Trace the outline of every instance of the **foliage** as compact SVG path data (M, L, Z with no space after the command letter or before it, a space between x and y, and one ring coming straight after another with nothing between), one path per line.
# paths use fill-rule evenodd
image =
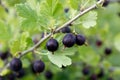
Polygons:
M106 7L99 8L100 5L96 5L99 7L85 14L75 21L68 25L70 28L73 34L84 34L86 41L84 45L80 46L76 45L76 43L73 47L69 48L68 48L63 45L62 40L66 33L63 33L58 31L57 33L53 34L55 30L81 12L85 10L89 7L94 4L96 4L96 0L0 0L1 1L0 6L0 54L3 53L8 50L10 52L9 57L5 60L0 59L0 71L1 71L6 63L11 61L13 56L14 57L19 57L19 55L23 52L29 49L31 49L31 47L35 46L38 41L45 38L47 34L52 34L50 37L45 40L33 50L25 55L21 59L26 73L25 76L20 79L21 80L28 80L26 79L35 80L45 80L44 73L36 75L32 74L35 73L31 71L31 65L37 58L37 60L41 59L45 64L45 70L51 70L53 73L53 80L74 80L83 79L87 80L90 76L91 75L85 76L82 73L82 68L88 65L91 69L91 74L94 73L99 73L100 68L104 69L105 75L101 80L107 80L107 77L112 77L116 79L114 80L119 80L120 78L119 76L120 72L120 53L120 34L119 30L120 20L120 15L117 14L120 13L120 6L119 2L111 3ZM57 51L53 52L49 52L46 47L46 42L51 38L53 38L57 40L59 44L59 48ZM111 48L113 54L107 55L104 52L105 48ZM0 73L0 75L5 76L9 73L12 72L7 69ZM97 46L96 43L97 40L101 40L103 44L101 46ZM68 13L63 10L67 8L68 8Z

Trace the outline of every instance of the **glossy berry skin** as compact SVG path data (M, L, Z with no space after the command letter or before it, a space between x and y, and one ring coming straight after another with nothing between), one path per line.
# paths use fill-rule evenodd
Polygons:
M84 67L82 71L83 75L89 75L90 71L88 67L85 67L85 69Z
M33 70L36 72L34 73L39 73L44 71L45 67L45 65L43 61L39 60L38 60L34 62L33 65Z
M45 75L46 79L52 79L53 75L53 73L52 72L48 70L48 71L45 72Z
M17 71L21 70L22 66L22 63L20 59L18 58L14 58L10 63L10 69L17 72Z
M85 38L83 35L78 34L77 36L76 34L76 44L80 46L84 44L85 44L86 39Z
M49 51L53 52L57 50L59 46L58 41L52 38L46 43L46 46L48 50Z
M65 46L66 47L71 47L75 44L76 40L75 36L71 33L67 33L64 37L62 41L62 42Z
M110 55L112 52L113 51L109 48L106 48L104 52L106 55Z
M68 27L65 27L61 29L62 33L70 33L71 31L72 30Z

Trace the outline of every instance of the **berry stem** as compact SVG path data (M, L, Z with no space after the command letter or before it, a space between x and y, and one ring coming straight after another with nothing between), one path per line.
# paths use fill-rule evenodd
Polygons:
M51 37L51 35L56 33L63 28L72 23L80 17L92 10L99 4L103 3L104 1L105 0L100 0L95 4L94 4L88 8L83 11L79 13L74 17L61 26L57 28L54 32L55 33L50 33L45 36L45 37L38 41L39 42L32 47L22 52L21 53L21 54L16 57L19 58L20 58L30 52L37 48L37 47L41 45L41 43L42 43L47 39L50 37ZM9 67L10 63L7 63L4 67L0 72L1 75L5 69Z

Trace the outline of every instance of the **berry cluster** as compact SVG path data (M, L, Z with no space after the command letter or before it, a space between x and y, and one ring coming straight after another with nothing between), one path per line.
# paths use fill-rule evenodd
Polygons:
M103 68L102 70L101 67L97 73L92 72L94 71L90 69L92 68L90 67L86 66L88 67L85 66L82 70L82 74L85 76L88 76L89 79L87 80L101 80L102 78L106 78L106 79L107 80L113 80L113 78L109 76L107 78L106 76L106 74ZM108 74L107 73L107 75L108 75Z
M19 71L15 72L11 72L6 75L2 76L0 76L0 80L17 80L19 77L19 79L24 77L25 75L25 71L26 70L22 69Z
M112 49L107 47L104 49L104 54L106 55L110 55L112 53ZM102 46L103 42L101 40L97 40L96 43L97 48L98 47Z
M18 58L13 58L9 65L10 65L11 73L8 74L4 76L0 76L0 80L6 80L4 79L11 80L16 80L16 78L20 78L24 77L25 73L26 74L24 69L22 67L22 61ZM45 67L45 66L44 62L40 60L37 60L33 62L32 66L32 70L36 75L36 73L40 73L44 71ZM52 71L50 74L50 71L47 71L45 76L49 78L52 78Z
M64 37L62 41L62 42L64 46L69 48L73 46L75 43L80 46L84 44L85 44L86 39L85 38L83 35L79 34L75 35L72 33L68 33L68 31L66 31L67 33ZM46 46L48 50L49 51L53 52L57 50L59 46L58 41L52 38L51 39L50 38L46 44Z

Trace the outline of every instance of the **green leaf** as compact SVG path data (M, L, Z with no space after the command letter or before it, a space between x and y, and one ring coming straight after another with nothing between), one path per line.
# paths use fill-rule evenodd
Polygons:
M18 40L14 40L10 46L11 52L13 55L17 52L19 52L21 50L20 47L20 41Z
M70 0L70 4L73 9L78 9L79 5L80 5L80 1L78 0Z
M10 45L11 51L14 56L15 53L15 56L17 52L18 53L24 50L29 47L33 44L32 39L30 37L28 32L24 32L20 35L21 36L16 39L14 39Z
M62 49L60 49L55 52L54 53L54 54L67 55L74 55L76 53L74 52L78 50L76 50L77 48L76 47L68 48L63 49L63 47L60 48Z
M0 19L6 19L7 14L4 8L4 6L3 8L0 4Z
M7 2L10 6L14 6L15 4L22 3L23 3L27 0L6 0Z
M98 12L92 11L82 17L83 19L82 18L82 23L83 27L87 28L87 29L91 27L94 27L96 25L97 13Z
M16 7L19 17L20 16L24 18L26 18L22 20L21 23L21 28L23 31L27 31L26 30L30 32L34 32L32 31L37 32L38 32L38 27L39 29L38 22L38 17L37 12L33 9L26 3L24 4L17 4Z
M114 45L117 50L120 51L120 33L116 35L114 41Z
M96 1L94 0L70 0L69 3L73 9L78 10L80 10L80 8L84 9L87 8L92 5L95 4Z
M16 7L17 11L19 15L20 16L24 18L28 18L34 20L35 20L37 19L37 15L36 11L35 11L27 4L17 4Z
M71 65L72 63L70 58L64 55L58 54L50 54L52 53L48 54L48 57L51 62L59 67Z
M62 6L59 2L59 0L47 0L47 4L48 4L51 15L54 16L56 14L61 14L59 12L61 11L62 7Z
M35 33L39 32L39 29L38 28L42 29L37 25L39 24L35 21L33 21L29 19L26 19L22 21L21 24L21 28L23 31L27 31L31 34L35 32Z
M57 26L60 22L60 20L63 16L63 9L62 5L59 0L45 0L41 1L40 5L40 9L39 22L39 26L40 24L43 28L44 27L45 30L46 26L50 26L48 27L53 28ZM46 31L48 29L47 27Z
M45 0L47 1L43 1L41 4L41 8L40 12L43 16L44 14L44 17L60 17L60 15L62 15L63 10L62 12L63 9L62 4L58 1L60 0Z
M0 41L4 41L8 40L11 36L11 35L10 31L9 26L5 25L5 23L4 22L0 20Z
M20 49L23 50L27 47L27 44L26 39L29 37L29 33L27 32L23 32L20 38Z
M32 38L28 37L26 39L27 47L32 46L34 44Z

